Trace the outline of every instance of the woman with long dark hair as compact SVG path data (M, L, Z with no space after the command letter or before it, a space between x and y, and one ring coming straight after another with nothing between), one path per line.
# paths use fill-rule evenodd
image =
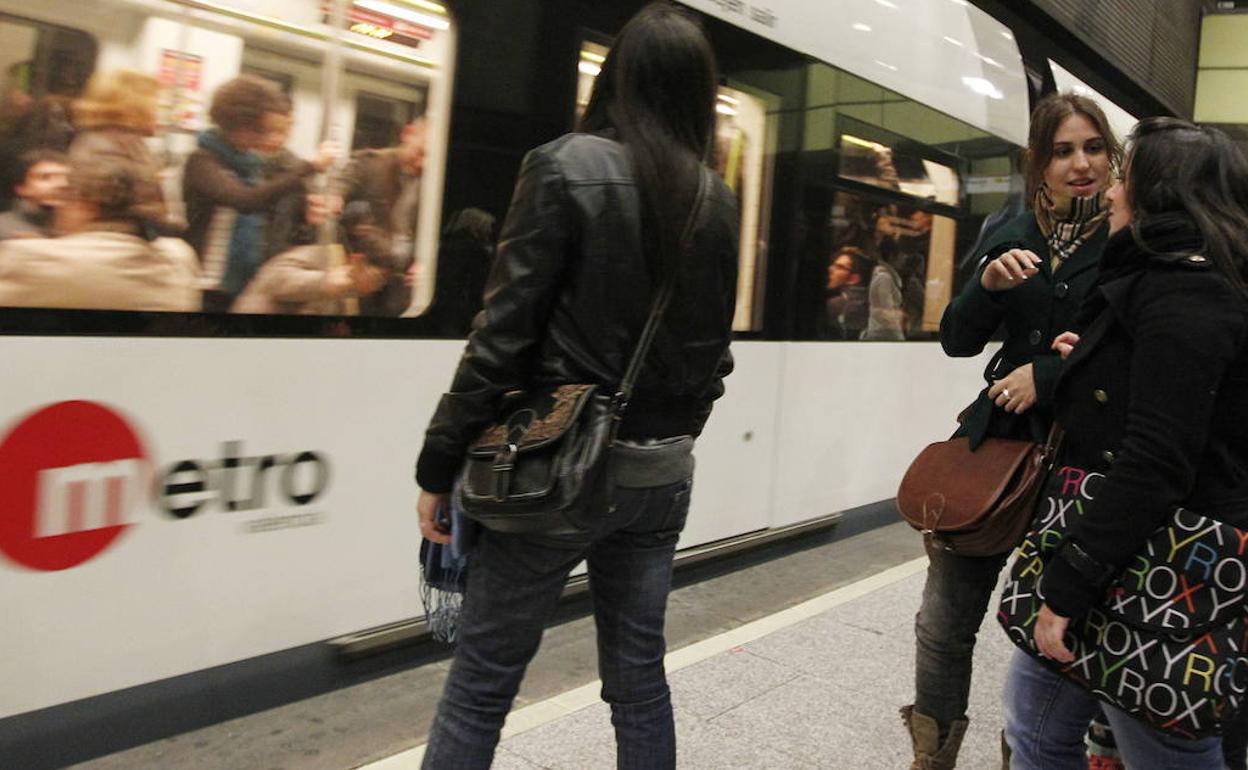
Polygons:
M1105 192L1122 153L1103 111L1092 99L1072 93L1055 93L1043 98L1033 111L1023 168L1030 206L991 237L983 248L980 268L946 310L940 324L940 341L946 354L957 357L980 355L1000 327L1006 331L1002 347L984 372L989 384L964 413L957 435L966 435L973 450L988 437L1044 441L1052 421L1052 396L1061 360L1049 347L1056 335L1071 328L1082 298L1095 281L1100 254L1107 237ZM948 770L954 767L968 723L967 715L975 640L1009 550L990 556L967 556L945 548L930 537L925 544L929 562L922 603L916 619L916 703L901 710L913 742L915 769Z
M675 763L674 721L664 669L664 618L675 546L688 512L693 467L692 448L732 366L728 351L735 293L739 217L734 194L704 166L713 134L717 76L711 46L693 19L666 2L647 6L623 28L605 62L580 130L530 152L523 163L484 299L459 367L429 426L417 467L421 533L433 542L450 542L439 520L470 442L496 417L505 391L573 383L618 387L660 287L670 280L672 295L620 426L611 461L614 489L611 508L593 530L555 536L483 532L472 556L456 655L434 722L424 761L425 768L488 768L506 715L571 569L586 559L597 627L602 698L611 705L620 768L672 768ZM687 222L693 236L683 248Z
M1248 210L1248 164L1225 134L1169 117L1142 120L1132 135L1121 180L1109 191L1111 236L1102 255L1100 275L1074 326L1083 334L1061 334L1054 347L1068 357L1056 389L1056 416L1066 433L1058 465L1100 478L1093 499L1082 501L1082 515L1067 521L1068 533L1045 568L1036 591L1044 600L1033 634L1040 653L1059 664L1074 660L1063 637L1071 622L1104 602L1109 583L1131 564L1149 536L1179 507L1241 528L1248 527L1248 342ZM1087 767L1082 738L1098 702L1092 694L1020 651L1012 662L1006 689L1006 737L1013 752L1012 769L1063 770ZM1111 706L1104 708L1127 767L1221 770L1224 762L1218 737L1190 740L1165 734Z

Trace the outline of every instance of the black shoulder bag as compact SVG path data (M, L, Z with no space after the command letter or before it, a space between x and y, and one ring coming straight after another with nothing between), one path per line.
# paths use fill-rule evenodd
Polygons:
M609 466L611 451L637 378L673 291L673 280L669 276L655 298L644 329L619 388L611 395L599 384L566 384L529 390L508 398L500 420L488 426L470 446L456 486L456 503L463 514L490 529L501 532L555 535L594 533L610 509L614 485ZM699 166L699 185L680 243L681 256L689 254L697 218L706 193L706 170Z

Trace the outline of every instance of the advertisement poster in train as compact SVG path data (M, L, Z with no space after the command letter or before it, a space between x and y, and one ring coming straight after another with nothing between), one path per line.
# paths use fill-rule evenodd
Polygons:
M158 106L158 123L163 129L189 132L193 132L202 128L204 96L202 92L202 81L203 59L198 55L162 48L157 76L160 86Z

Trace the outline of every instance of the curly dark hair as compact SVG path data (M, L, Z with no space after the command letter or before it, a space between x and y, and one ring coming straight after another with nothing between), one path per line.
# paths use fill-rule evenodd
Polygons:
M264 116L272 112L281 112L283 104L289 105L289 101L274 84L261 78L245 75L236 78L220 86L214 94L210 110L210 116L214 124L226 134L241 130L261 130Z

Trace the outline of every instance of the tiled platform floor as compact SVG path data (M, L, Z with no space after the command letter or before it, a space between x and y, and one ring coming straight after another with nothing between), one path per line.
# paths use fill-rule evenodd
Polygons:
M912 570L910 575L841 605L673 672L671 678L678 735L679 768L714 768L896 770L910 766L908 739L898 716L898 706L911 701L913 661L912 621L922 591L923 573ZM615 749L607 706L599 702L504 739L493 766L498 770L578 770L615 768ZM958 766L972 770L1000 767L1000 686L1012 648L990 615L981 630L970 707L972 724ZM375 770L400 770L417 767L419 751L374 764Z

